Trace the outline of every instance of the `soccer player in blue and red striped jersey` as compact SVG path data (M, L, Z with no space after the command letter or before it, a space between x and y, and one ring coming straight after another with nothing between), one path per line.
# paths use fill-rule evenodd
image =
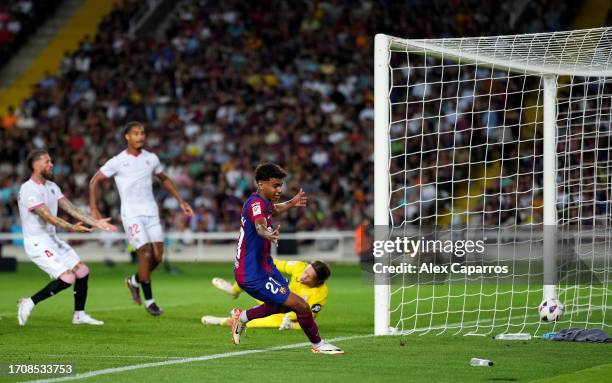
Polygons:
M306 194L301 189L289 202L277 203L280 197L283 185L283 181L287 174L280 166L272 163L264 163L255 168L255 178L258 190L248 198L242 209L240 233L234 271L235 278L240 288L256 299L264 303L245 311L237 308L232 309L232 340L235 345L240 344L240 336L249 320L266 317L270 315L292 311L296 313L298 322L312 344L311 352L329 354L344 354L343 350L321 339L318 329L309 306L306 301L289 290L288 283L275 266L270 255L271 244L277 245L280 234L280 224L273 229L271 217L282 213L293 207L304 207L307 202Z

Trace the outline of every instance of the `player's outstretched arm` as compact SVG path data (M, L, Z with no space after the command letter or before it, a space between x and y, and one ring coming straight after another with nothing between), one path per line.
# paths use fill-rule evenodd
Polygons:
M91 212L92 217L96 219L102 218L101 214L97 207L97 197L98 185L100 181L107 178L99 171L97 171L92 178L89 183L89 204Z
M70 201L65 197L60 200L58 206L64 211L71 216L84 223L102 230L115 232L118 231L118 228L110 223L110 218L103 218L97 219L87 214L78 208Z
M301 188L298 193L290 200L283 203L278 203L274 205L274 210L273 215L280 214L288 210L293 207L302 207L306 206L308 198L305 192Z
M280 225L278 225L274 231L268 230L267 223L266 219L262 217L255 219L255 227L258 235L265 239L270 241L278 247L278 241L280 234Z
M44 220L50 224L68 231L84 233L92 232L94 230L85 226L80 222L75 223L77 224L72 224L52 214L46 205L42 205L32 210Z
M193 211L190 205L185 201L182 198L178 192L175 184L165 173L156 174L163 186L177 201L182 210L187 216L193 216Z

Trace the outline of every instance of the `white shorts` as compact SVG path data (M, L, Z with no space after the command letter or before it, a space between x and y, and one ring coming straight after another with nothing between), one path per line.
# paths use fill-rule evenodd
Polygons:
M81 261L79 257L72 247L60 239L56 236L47 236L43 237L37 237L24 239L24 245L26 254L38 267L49 275L52 279L56 279L65 272L73 269Z
M123 223L124 229L128 237L130 243L137 249L148 243L163 242L163 230L161 225L159 216L137 216L139 217L124 218Z

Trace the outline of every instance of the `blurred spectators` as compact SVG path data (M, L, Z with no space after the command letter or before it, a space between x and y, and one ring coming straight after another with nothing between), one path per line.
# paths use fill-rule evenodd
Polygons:
M57 8L61 4L62 0L4 0L0 2L0 69L9 60L36 30Z
M55 160L54 176L66 195L85 207L88 180L102 163L125 147L120 126L131 120L143 121L147 130L147 148L158 154L169 175L175 180L182 196L193 204L196 216L178 225L194 231L237 230L242 202L254 188L252 169L261 161L276 161L289 171L285 197L291 197L301 186L310 196L309 203L302 213L292 212L288 218L289 226L299 230L354 228L373 212L373 36L379 32L414 38L540 32L563 28L574 6L558 0L525 3L521 1L498 3L475 0L430 1L412 0L394 4L385 1L261 2L193 0L180 2L171 16L170 26L163 37L130 38L125 30L139 3L127 0L103 20L95 37L83 39L77 52L66 53L59 74L48 74L36 87L31 97L19 105L16 123L0 132L1 217L18 217L15 200L18 185L29 175L22 162L31 148L48 147ZM155 189L166 225L177 227L177 207L171 196L159 188ZM113 184L107 181L102 191L103 212L118 217L118 198ZM426 174L420 182L424 185L435 178ZM436 191L424 190L434 200Z

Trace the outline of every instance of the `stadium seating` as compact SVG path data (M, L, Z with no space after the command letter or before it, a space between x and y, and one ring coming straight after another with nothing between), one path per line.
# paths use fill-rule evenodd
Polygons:
M185 198L192 202L197 215L188 221L178 211L175 201L158 188L166 227L204 231L236 230L242 201L253 188L252 170L259 161L277 161L289 171L287 196L301 187L312 196L305 212L288 215L288 227L295 229L353 228L373 213L373 73L373 35L378 32L411 37L463 36L557 30L565 28L573 6L561 0L529 2L518 19L511 16L516 10L476 0L432 1L413 0L396 4L376 1L354 2L289 3L281 0L273 4L232 0L221 2L182 1L175 9L164 37L130 38L126 32L132 2L106 17L94 39L84 40L77 51L64 57L60 73L51 74L37 85L31 97L18 105L16 126L0 130L0 217L0 232L18 224L15 199L19 184L28 176L23 161L30 148L46 147L54 154L56 179L68 196L85 207L87 200L87 181L102 163L125 147L120 127L129 120L143 120L148 131L147 147L158 154ZM103 192L104 213L118 217L118 197L113 184L108 181ZM424 17L405 17L410 12Z

